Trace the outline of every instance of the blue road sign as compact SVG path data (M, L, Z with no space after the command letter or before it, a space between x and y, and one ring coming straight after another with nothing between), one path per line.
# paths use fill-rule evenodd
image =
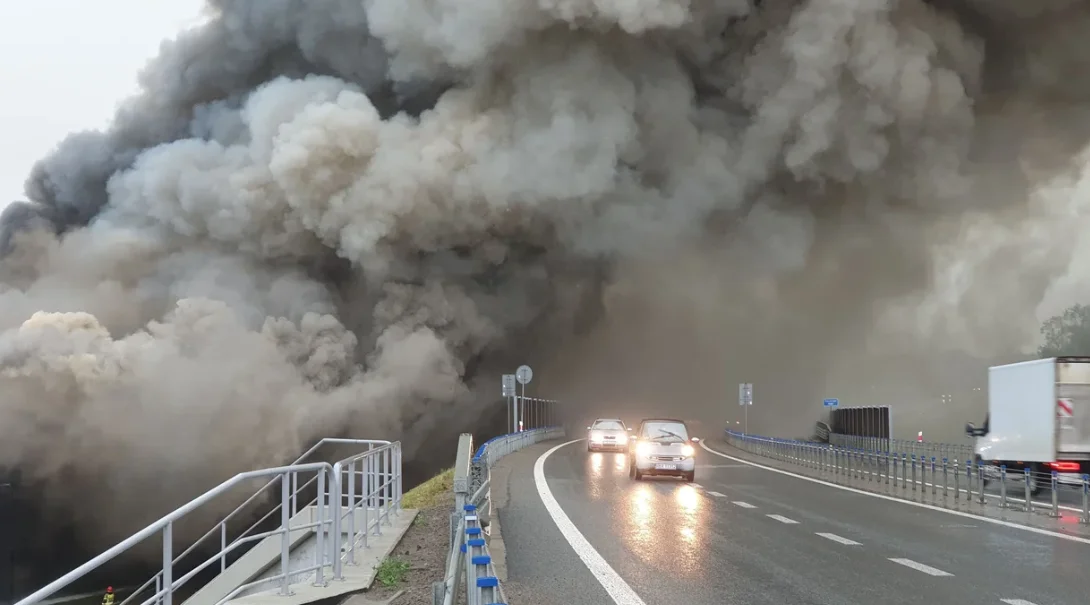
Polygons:
M824 407L837 407L839 402L838 398L828 398L824 400Z

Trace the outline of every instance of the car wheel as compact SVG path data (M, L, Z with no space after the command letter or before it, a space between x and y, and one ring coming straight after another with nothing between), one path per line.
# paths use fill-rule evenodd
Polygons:
M681 477L688 483L692 483L695 479L695 471L692 472L686 473Z

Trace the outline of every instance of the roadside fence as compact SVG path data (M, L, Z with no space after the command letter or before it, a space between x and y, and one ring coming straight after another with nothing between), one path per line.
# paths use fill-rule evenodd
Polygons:
M458 602L459 592L464 588L467 605L501 605L507 602L496 573L486 538L490 519L491 501L490 488L491 484L490 469L504 456L539 442L562 438L565 434L563 427L544 427L500 436L484 442L474 454L472 435L464 433L460 435L454 471L453 489L455 497L455 507L451 514L450 547L444 581L433 583L433 605L453 605Z
M972 450L960 445L889 440L891 447L905 447L902 451L871 449L751 435L727 429L725 433L726 441L740 450L795 466L804 474L860 489L884 493L901 498L923 501L936 505L962 509L992 505L1001 508L1045 515L1056 518L1075 517L1083 524L1090 524L1090 475L1065 472L1061 469L1038 466L1014 470L975 460ZM1044 504L1034 498L1046 488L1050 493L1050 501ZM1011 486L1022 493L1022 498L1011 497L1008 493Z

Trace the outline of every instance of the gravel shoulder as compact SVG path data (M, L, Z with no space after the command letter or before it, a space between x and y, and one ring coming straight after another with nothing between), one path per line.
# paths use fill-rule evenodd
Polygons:
M453 496L452 471L446 471L405 494L402 507L417 509L419 513L401 540L381 567L373 587L364 593L368 599L380 601L392 598L391 605L432 605L432 584L443 579L447 560L449 517L454 501ZM389 567L389 573L384 573L384 567Z

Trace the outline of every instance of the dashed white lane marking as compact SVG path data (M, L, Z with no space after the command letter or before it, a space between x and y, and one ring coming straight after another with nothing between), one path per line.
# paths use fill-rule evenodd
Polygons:
M746 502L740 501L735 501L732 503L740 507L750 509L756 508L756 506Z
M1002 602L1008 605L1036 605L1036 604L1027 600L1021 599L1001 599L1001 603Z
M846 545L857 546L862 544L850 539L845 538L835 534L818 532L815 534L835 542Z
M797 524L798 522L794 520L780 515L774 514L769 514L765 516L767 516L782 523L787 524Z
M961 511L947 509L919 502L915 502L882 494L870 492L846 486L839 485L815 478L771 467L725 454L710 448L702 440L699 445L708 452L724 458L745 464L749 466L845 491L888 501L897 502L907 505L985 522L1010 528L1022 530L1051 537L1090 545L1090 538L1075 536L998 519L991 518Z
M703 489L703 486L699 484L695 483L690 483L689 485L694 488L699 489Z
M953 574L925 565L909 559L901 558L891 558L888 560L902 565L932 576L943 577L953 576Z
M705 492L708 493L706 494L716 497L725 497L725 494L720 493L715 491L709 491L711 490Z
M583 440L578 439L555 446L541 455L534 464L534 481L538 492L547 511L562 534L588 569L595 577L617 605L647 605L631 587L604 559L577 528L564 511L551 492L544 474L544 463L549 456L562 447Z

